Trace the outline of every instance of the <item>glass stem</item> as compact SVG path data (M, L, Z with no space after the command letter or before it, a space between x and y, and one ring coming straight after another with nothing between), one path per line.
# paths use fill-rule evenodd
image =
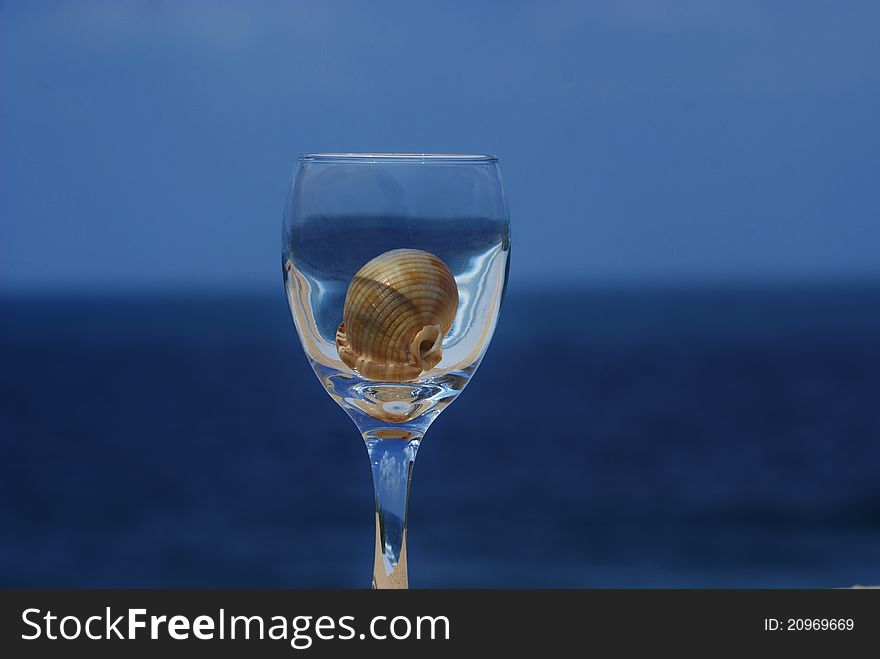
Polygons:
M376 526L376 541L372 589L408 589L406 541L407 509L412 470L419 444L421 435L404 431L393 433L389 430L365 434L365 439L371 463L375 494Z

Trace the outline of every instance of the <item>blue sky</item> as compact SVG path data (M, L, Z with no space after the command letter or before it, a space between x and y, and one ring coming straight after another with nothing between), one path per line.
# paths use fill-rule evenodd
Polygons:
M2 2L0 21L0 289L195 288L279 289L280 216L295 155L305 151L489 152L500 155L513 221L513 284L691 281L798 281L880 278L880 5L875 3L702 1L663 3L619 0L612 2Z

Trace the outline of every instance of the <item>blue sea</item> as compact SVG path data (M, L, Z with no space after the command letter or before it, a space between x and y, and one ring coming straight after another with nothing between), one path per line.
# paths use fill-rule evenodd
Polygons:
M413 474L409 535L410 581L413 587L785 587L880 584L880 287L652 289L511 291L487 356L466 392L439 417L423 442ZM299 346L281 290L275 295L125 295L7 297L0 300L0 587L368 587L374 537L370 468L355 426L322 390Z

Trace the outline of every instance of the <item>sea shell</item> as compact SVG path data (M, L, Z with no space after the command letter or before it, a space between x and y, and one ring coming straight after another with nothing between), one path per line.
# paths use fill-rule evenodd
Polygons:
M435 367L442 360L442 341L452 326L458 307L458 290L451 270L436 256L424 251L412 249L396 249L373 258L356 273L349 286L344 304L343 319L336 336L337 351L342 361L368 379L392 382L406 382Z

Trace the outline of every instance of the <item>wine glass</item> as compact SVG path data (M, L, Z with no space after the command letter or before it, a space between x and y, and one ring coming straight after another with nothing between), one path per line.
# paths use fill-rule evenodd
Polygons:
M363 436L371 463L375 493L376 535L373 588L408 588L406 545L407 509L411 474L418 447L433 419L460 394L478 368L492 336L505 290L510 251L508 214L497 157L482 155L393 154L302 154L297 161L284 217L282 261L286 292L294 323L309 362L326 391L351 417Z

